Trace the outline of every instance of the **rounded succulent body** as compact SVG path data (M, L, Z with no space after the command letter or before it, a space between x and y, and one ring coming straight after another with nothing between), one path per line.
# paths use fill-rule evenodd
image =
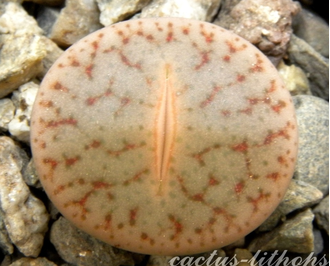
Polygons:
M182 254L197 253L226 245L242 237L260 225L273 211L283 196L292 176L297 150L297 132L293 106L289 95L272 64L257 49L241 38L219 27L208 23L184 19L163 18L159 19L141 19L118 23L91 34L68 49L53 66L43 81L33 109L31 140L34 159L41 181L49 197L63 214L80 228L102 240L115 246L140 253L155 254Z

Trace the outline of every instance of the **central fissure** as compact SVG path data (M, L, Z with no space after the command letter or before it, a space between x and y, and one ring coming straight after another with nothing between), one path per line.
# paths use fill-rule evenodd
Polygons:
M171 155L173 150L175 131L175 121L174 98L171 78L171 70L169 65L165 65L165 81L162 83L160 99L158 105L158 113L156 119L156 137L155 141L156 147L156 171L158 180L161 182L165 179L169 169Z

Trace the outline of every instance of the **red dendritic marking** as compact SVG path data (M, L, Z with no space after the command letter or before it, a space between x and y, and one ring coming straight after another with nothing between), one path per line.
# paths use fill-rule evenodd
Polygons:
M230 62L231 56L229 55L225 55L222 59L224 60L222 61L229 62Z
M288 127L282 128L275 132L270 132L265 138L263 142L263 145L270 145L275 139L280 138L284 138L288 140L290 139L290 134L288 132Z
M49 87L51 88L58 91L63 92L67 92L69 91L67 87L64 86L59 82L58 81L52 86Z
M207 33L203 28L202 26L201 34L204 38L206 43L212 43L214 40L214 33L212 32Z
M182 29L182 33L185 35L188 35L190 31L191 30L187 27L183 27Z
M267 178L271 179L275 181L277 181L278 178L280 178L280 176L279 172L275 172L270 174L269 175L268 173Z
M255 62L249 70L249 71L253 73L254 72L263 72L264 70L264 68L262 64L263 64L263 60L261 59L259 54L256 53L255 55L256 59L256 64Z
M204 193L200 193L192 195L189 192L184 183L184 179L180 176L177 176L177 178L179 182L181 189L181 190L183 193L187 198L188 199L192 201L197 201L201 202L205 204L204 199Z
M41 140L39 146L41 149L45 149L47 146L46 142L42 141Z
M94 149L96 149L100 147L101 145L101 141L95 140L91 140L93 141L85 146L85 150Z
M49 100L43 100L39 102L39 105L46 108L50 108L54 106L54 105L53 101Z
M76 200L72 200L64 204L64 208L69 208L67 207L73 206L78 207L79 211L80 209L80 214L76 211L73 212L72 216L75 217L80 216L81 221L82 220L86 220L87 216L87 214L91 212L90 211L86 206L87 203L90 198L90 197L94 195L96 191L102 190L106 190L110 189L114 186L113 185L107 182L101 181L103 180L97 181L86 182L82 179L78 179L78 183L77 181L74 185L71 181L66 185L61 185L55 189L54 193L55 195L62 192L67 189L70 188L75 185L76 186L83 186L81 187L92 186L89 189L80 199Z
M147 174L149 173L149 169L145 169L135 174L132 178L128 179L123 182L123 185L126 186L130 185L132 182L136 182L141 181L142 176Z
M141 235L141 239L146 240L149 238L148 235L149 234L143 233Z
M50 168L53 170L55 170L56 166L57 168L58 163L59 162L51 158L45 158L44 160L43 158L43 163L46 164L50 165Z
M240 113L244 113L248 115L251 115L253 110L253 106L257 105L258 104L265 104L269 106L271 110L277 113L280 113L282 109L286 108L287 107L287 103L286 102L282 100L277 100L274 104L274 100L272 100L271 94L275 92L278 89L274 80L270 80L270 88L266 90L265 95L264 97L260 98L248 98L247 101L249 105L247 108L239 110Z
M120 100L120 106L116 112L115 110L114 116L118 116L120 113L131 101L128 97L122 97Z
M230 229L232 228L236 228L237 231L241 231L241 227L238 225L237 224L234 220L236 217L232 215L226 210L223 208L218 207L214 207L213 210L214 215L213 217L219 216L223 216L224 220L225 222L226 220L226 226L224 226L223 231L225 233L229 233Z
M242 193L244 186L244 181L240 181L242 182L237 182L239 183L235 184L234 189L235 193L238 195Z
M211 175L210 174L209 179L208 185L211 186L215 186L221 183L214 177L216 176Z
M122 62L126 65L130 67L137 68L135 69L141 70L141 68L142 68L140 63L134 63L130 62L130 60L124 55L122 51L120 51L119 54Z
M144 146L146 145L143 143L137 145L137 144L130 143L126 143L122 149L116 150L112 150L108 149L107 152L110 155L118 157L119 156L126 152L128 152L128 151L143 147Z
M201 63L196 66L195 65L195 70L198 70L203 66L208 63L210 59L209 58L208 53L210 52L202 52L201 55Z
M92 106L98 101L102 98L105 97L111 96L113 94L111 90L109 89L107 90L103 93L103 94L95 96L88 97L86 101L86 103L88 106Z
M265 200L267 201L270 196L270 193L264 193L261 189L259 192L259 195L256 197L247 196L247 201L253 205L253 212L256 213L259 209L259 205L260 201Z
M52 158L44 158L42 161L43 164L49 167L49 169L47 173L42 175L42 179L47 180L51 180L49 181L53 182L54 171L55 171L59 164L59 161L56 160Z
M127 36L125 36L124 32L120 30L118 30L117 33L121 38L122 40L122 44L125 45L129 43L130 38Z
M163 29L160 25L159 27L159 23L157 22L155 22L155 25L158 31L161 31L159 32L163 31Z
M174 40L173 25L170 21L168 24L168 31L166 39L166 42L170 42Z
M46 127L49 128L60 127L58 126L69 125L76 126L77 124L77 120L72 118L62 118L64 119L57 120L53 120L46 123Z
M112 216L111 214L107 214L104 218L104 225L103 229L106 231L110 229L111 228Z
M229 110L221 110L221 114L226 117L230 117L231 115L231 111Z
M79 156L75 156L77 157L67 158L65 160L65 165L69 167L70 166L76 165L74 164L82 158Z
M92 73L94 66L94 64L90 64L86 67L85 68L85 74L89 77L87 78L92 79Z
M135 208L131 210L130 209L129 216L129 224L132 226L134 226L136 222L137 218L138 209L140 208L137 207Z
M238 74L236 79L237 79L238 82L243 82L245 79L246 78L245 75L239 74Z
M246 153L248 149L248 145L246 141L243 142L238 144L237 144L232 147L233 150L239 152Z
M201 102L200 107L203 108L210 104L214 99L217 94L221 91L221 87L217 86L215 86L212 91L210 95L205 100Z
M95 58L96 56L97 51L99 47L99 42L98 41L94 41L91 43L93 50L93 52L91 54L91 58Z
M226 40L225 43L228 46L230 54L231 53L235 53L239 51L241 51L247 48L247 45L245 43L241 45L235 44L237 43L234 43L239 41L239 39L236 39L233 41Z
M183 228L183 227L179 220L174 217L174 216L170 214L169 216L168 214L168 218L173 225L174 226L175 232L173 236L172 235L171 240L173 240L178 237L178 235L182 232Z
M289 165L288 160L283 156L278 156L278 158L277 159L280 164L286 167L290 166Z
M203 202L204 200L204 194L202 193L198 193L194 195L190 198L194 201L199 201Z
M212 150L219 149L220 149L220 145L218 144L216 144L210 147L206 147L205 149L198 153L194 154L192 154L192 157L197 160L200 165L201 166L205 166L205 162L203 158L205 154L206 154L212 151Z
M152 41L156 38L153 37L153 35L149 34L146 36L147 41L151 42Z
M239 109L239 113L242 113L248 115L252 115L253 108L251 107L247 107L247 108L240 110Z
M70 62L70 66L75 67L79 67L80 65L79 61L75 59L72 59L71 64Z
M276 112L277 113L279 113L281 110L282 109L286 107L287 106L286 102L282 100L278 100L277 104L273 105L271 105L272 110Z
M186 196L188 200L196 202L198 202L209 208L213 209L213 215L209 220L208 226L204 229L200 228L196 228L195 231L196 234L201 234L204 230L208 230L214 233L212 226L216 224L215 223L217 220L217 216L223 216L224 220L225 220L227 225L224 228L224 232L227 233L229 232L230 228L236 228L238 232L239 231L242 231L241 227L236 224L236 222L234 222L235 216L232 215L228 213L229 212L224 209L219 207L213 207L207 202L206 202L204 198L210 187L218 184L218 181L212 176L211 175L209 180L209 184L210 185L205 188L204 188L202 193L192 194L190 193L184 183L184 179L180 176L177 176L181 189L182 193ZM240 189L239 187L236 188Z

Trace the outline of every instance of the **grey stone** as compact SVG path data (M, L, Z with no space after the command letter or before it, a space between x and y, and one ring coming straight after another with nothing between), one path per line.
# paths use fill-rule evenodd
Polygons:
M147 263L147 266L166 266L170 265L169 262L169 261L174 258L171 256L163 256L151 255Z
M13 259L12 261L12 256L8 255L5 255L5 256L0 265L3 266L8 266L12 263Z
M0 131L7 131L9 122L14 118L15 108L14 104L13 103L10 99L6 98L2 99L0 99Z
M65 261L74 265L85 266L106 266L110 265L114 266L125 265L134 265L133 254L129 252L117 249L103 242L98 240L74 227L67 219L61 217L51 226L50 239L59 254Z
M53 27L60 14L61 8L56 7L40 6L37 17L37 22L41 29L43 29L45 36L49 37L51 33Z
M0 10L0 34L15 34L19 36L26 35L24 34L31 35L33 34L40 35L43 33L42 29L39 27L35 19L27 13L24 9L19 3L20 1L5 1L0 3L2 8Z
M64 51L60 48L58 46L56 43L46 37L42 36L42 41L46 47L46 55L43 59L42 61L43 69L37 76L41 81L50 68L59 57L60 57L63 52Z
M233 257L235 254L236 256L237 262L238 260L237 266L255 266L257 262L253 257L253 255L250 251L246 249L236 248L234 251Z
M258 227L257 231L260 232L265 232L273 230L279 223L280 221L284 222L286 218L287 217L283 214L277 209Z
M18 260L13 263L12 263L8 266L57 266L56 264L50 261L43 257L40 257L35 259L29 258L22 258Z
M264 251L273 251L273 250L293 252L300 253L309 253L314 250L314 246L313 223L314 215L310 209L306 209L306 210L302 212L297 214L272 231L261 235L253 239L249 245L248 248L251 252L255 252L259 250Z
M299 1L308 6L312 4L314 0L301 0Z
M55 206L51 201L49 201L47 207L48 211L49 209L50 218L53 220L57 220L61 215L57 208Z
M0 205L4 215L4 223L10 239L13 244L26 256L38 256L42 246L45 232L47 231L48 217L45 207L42 202L31 194L21 175L21 171L28 159L25 153L8 137L0 137L0 177L0 196L1 200Z
M25 1L29 1L34 2L41 5L52 6L59 6L64 4L65 0L23 0Z
M324 249L324 243L321 232L320 230L314 228L313 232L314 238L314 248L313 250L316 255L320 254Z
M67 47L71 45L85 36L101 28L102 26L99 22L99 17L100 13L96 3L94 0L67 0L66 3L65 8L62 9L58 18L54 24L50 34L50 38L56 43L61 46Z
M8 36L0 36L0 45L3 45L0 54L0 60L2 63L0 66L0 98L7 95L16 89L21 85L27 82L38 75L42 70L42 65L41 61L46 54L43 44L40 39L40 36L36 35L18 36L10 35Z
M0 209L0 247L3 253L8 254L12 254L14 250L14 248L11 242L6 229L4 222L4 215L2 211Z
M260 231L269 231L273 229L278 224L280 220L284 221L286 215L296 210L302 209L308 207L310 207L316 204L322 200L323 194L320 190L313 186L309 184L299 180L292 180L288 189L283 199L279 205L269 218L257 229Z
M313 213L315 214L315 219L317 226L321 229L325 230L329 236L329 195L328 195L313 209Z
M1 0L0 3L0 16L3 10L3 5L4 5L8 2L18 3L19 4L23 4L21 3L25 0Z
M329 103L322 99L314 96L303 95L299 95L293 97L297 117L299 137L299 145L297 162L294 175L294 179L301 180L314 186L323 192L324 195L328 194L329 188L329 127Z
M296 180L292 180L288 189L283 199L279 205L278 209L285 215L297 210L312 206L316 204L322 200L323 194L320 190L313 186L309 184L302 181Z
M23 170L22 173L23 179L27 185L32 186L37 188L41 188L42 187L37 174L33 160L32 158L27 165Z
M292 31L291 24L293 16L299 12L300 8L299 4L290 0L243 0L241 1L236 1L232 4L226 4L226 7L220 13L214 23L225 28L230 30L239 35L258 47L276 66L278 64L286 52Z
M39 86L39 85L32 81L20 86L19 89L13 92L12 100L16 108L15 116L8 125L9 132L17 139L26 143L30 143L30 122L32 109Z
M100 22L105 26L106 26L110 25L119 21L121 21L133 15L139 11L148 4L151 0L132 0L128 1L116 0L96 0L97 3L101 13L100 16Z
M282 60L277 67L277 69L283 80L285 84L286 89L288 89L291 95L310 95L312 94L310 90L309 83L307 76L302 69L294 65L286 65Z
M188 18L205 21L211 22L218 11L221 4L221 0L192 0L188 1L166 0L153 0L149 5L143 8L141 14L141 18L150 17L179 17Z
M304 40L316 50L320 54L325 57L329 57L329 26L327 22L323 20L320 16L308 10L303 8L299 14L294 18L293 25L294 32L296 36Z
M45 47L41 39L42 30L38 26L35 20L30 16L26 12L18 3L8 2L4 7L4 11L0 18L0 44L1 48L0 53L0 99L10 93L18 87L36 76L40 72L42 71L42 65L41 61L46 55Z
M308 43L292 34L290 43L288 49L288 56L291 63L296 65L304 70L308 77L310 83L310 87L313 94L327 100L329 99L329 64L327 60L313 49Z
M230 13L235 6L243 0L222 0L221 2L221 6L220 11L218 15L215 20L215 24L222 23L224 23L225 25L227 19L231 20L231 18L230 17L226 17L230 15Z

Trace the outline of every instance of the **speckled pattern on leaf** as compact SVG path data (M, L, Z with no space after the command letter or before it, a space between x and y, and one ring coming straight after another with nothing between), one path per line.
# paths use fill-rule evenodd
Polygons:
M33 109L31 141L34 158L41 181L48 195L62 213L80 228L100 239L117 247L145 254L185 254L202 252L226 245L242 237L260 225L273 211L283 196L292 176L297 150L297 134L294 110L291 99L273 65L253 46L241 38L217 26L208 23L186 19L160 18L156 19L139 19L115 24L91 34L68 49L53 66L43 81Z

